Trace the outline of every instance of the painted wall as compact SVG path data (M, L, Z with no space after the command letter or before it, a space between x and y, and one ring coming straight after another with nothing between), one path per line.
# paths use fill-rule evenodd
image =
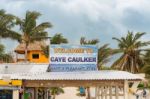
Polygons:
M36 63L48 63L49 62L49 58L48 58L44 55L42 51L30 51L29 53L28 51L28 56L29 62ZM31 56L34 54L39 54L39 59L35 59Z

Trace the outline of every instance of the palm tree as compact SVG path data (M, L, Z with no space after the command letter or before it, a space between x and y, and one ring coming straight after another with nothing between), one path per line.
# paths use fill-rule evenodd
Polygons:
M98 50L98 68L99 70L103 68L101 67L108 62L109 62L110 58L110 56L116 53L117 52L108 47L109 44L105 44L101 46ZM85 37L81 37L80 42L81 45L95 45L99 43L99 40L98 39L86 40Z
M150 49L149 52L148 50L144 56L144 67L142 69L143 72L150 76Z
M57 44L68 43L68 40L66 38L65 39L61 33L58 33L54 35L51 39L51 44Z
M51 44L60 44L64 43L64 44L68 43L67 37L66 39L61 33L57 33L59 34L55 34L51 39ZM42 46L43 52L46 57L49 57L49 46Z
M110 61L110 57L116 53L116 51L115 50L108 47L109 45L110 44L105 44L99 48L98 51L98 69L100 70L106 67L104 65ZM104 66L104 67L103 68L103 66Z
M98 39L86 40L86 38L85 37L81 37L80 40L80 45L95 45L99 43L99 40ZM87 99L90 99L90 87L87 87Z
M0 10L0 37L5 38L11 38L12 39L20 41L19 40L20 36L21 38L20 34L19 34L16 32L11 30L15 24L15 16L14 16L11 14L7 14L4 10Z
M57 44L68 43L67 37L66 39L60 32L59 34L55 34L51 39L51 44ZM50 87L50 92L53 96L53 98L51 99L55 99L56 95L59 95L60 93L64 93L64 90L60 87L52 87L51 89ZM49 57L49 46L42 46L43 52L46 57ZM50 72L51 71L50 68L50 66L47 71Z
M83 45L95 45L99 43L99 40L98 39L86 40L85 37L81 37L80 40L80 44Z
M20 34L20 38L19 38L22 44L23 42L25 45L25 61L27 61L27 57L28 47L29 43L31 43L35 41L39 41L44 39L45 36L46 38L48 34L45 30L48 28L52 27L51 23L47 22L44 22L37 25L37 20L41 14L38 12L32 11L34 12L28 11L27 10L26 15L24 19L17 18L17 23L16 21L17 25L21 26L20 27L21 33L17 33Z
M50 91L51 95L53 95L52 99L55 99L56 97L56 95L58 95L62 93L64 93L64 92L63 88L59 87L53 87L49 89L51 90Z
M146 34L144 33L137 32L134 36L133 32L128 32L127 36L126 37L116 38L114 37L113 39L117 41L118 41L119 52L117 53L123 53L120 58L113 63L112 67L116 69L122 70L134 73L138 73L141 67L140 67L143 63L143 62L140 55L141 55L141 51L145 50L146 49L141 49L145 46L149 45L150 43L150 42L144 42L140 41L140 38Z
M39 41L43 39L49 34L44 30L51 27L52 27L51 23L47 22L43 22L43 23L37 25L37 20L41 14L38 12L32 11L34 12L28 11L27 10L26 15L24 19L21 19L10 14L6 14L4 10L0 10L0 36L3 38L9 38L17 40L20 42L25 44L25 61L27 61L27 57L28 47L29 43L31 43L35 41ZM20 26L21 33L16 32L11 29L15 24ZM16 19L16 23L15 21Z
M13 62L13 58L12 55L8 54L10 53L5 53L5 49L4 45L0 44L0 62L4 63L2 62L8 63L12 63Z

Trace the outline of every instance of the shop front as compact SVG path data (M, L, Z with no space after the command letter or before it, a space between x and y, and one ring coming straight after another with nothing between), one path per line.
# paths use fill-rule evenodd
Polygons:
M107 70L102 70L98 71L97 66L97 50L96 46L73 46L61 45L63 46L55 45L51 45L50 52L50 63L46 64L33 64L29 63L25 64L2 64L0 67L0 86L2 87L6 87L5 89L3 88L2 93L5 93L1 96L4 97L11 97L11 99L49 99L50 97L49 89L52 87L78 87L82 86L90 89L92 86L95 90L95 94L94 96L90 96L90 91L88 94L87 99L93 99L91 98L98 99L111 99L119 99L119 97L124 97L120 99L134 99L129 97L129 83L131 82L136 85L144 78L142 78L134 74L123 71ZM136 87L133 89L136 90Z
M0 99L19 99L19 92L22 85L22 80L9 80L4 79L0 80Z

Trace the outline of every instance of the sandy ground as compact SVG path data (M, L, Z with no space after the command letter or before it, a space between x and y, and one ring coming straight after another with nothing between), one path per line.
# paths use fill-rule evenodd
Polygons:
M78 90L77 92L77 87L67 87L63 88L65 92L66 93L56 96L56 99L86 99L86 97L82 97L75 95L80 92ZM141 99L150 99L150 92L147 98L138 98ZM136 99L135 95L134 97L133 95L132 99ZM123 99L123 97L119 97L119 99ZM94 95L94 93L92 90L93 93L90 93ZM115 99L115 97L112 98ZM109 99L109 98L108 97L108 99Z
M86 97L82 97L75 95L80 92L77 91L77 87L65 87L67 88L63 88L65 92L66 93L56 96L56 99L86 99Z

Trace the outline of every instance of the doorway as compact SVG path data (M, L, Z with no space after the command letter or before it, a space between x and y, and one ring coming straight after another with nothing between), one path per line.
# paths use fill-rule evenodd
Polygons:
M0 99L12 99L12 95L13 91L11 90L0 90Z

